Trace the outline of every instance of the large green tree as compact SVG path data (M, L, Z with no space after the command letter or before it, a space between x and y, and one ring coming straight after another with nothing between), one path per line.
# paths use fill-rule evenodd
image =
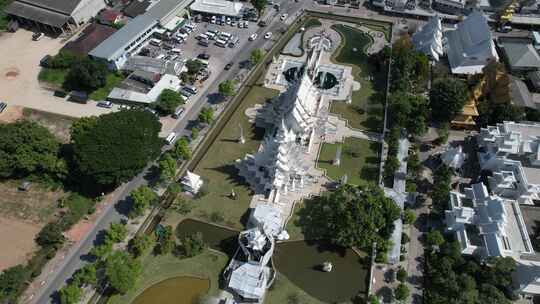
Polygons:
M256 49L255 49L251 52L250 59L251 63L254 65L258 64L263 58L264 56L264 52L262 49L258 48Z
M70 283L59 290L59 295L60 303L63 304L75 304L80 303L81 298L82 294L82 289L76 284Z
M61 226L55 222L52 222L45 225L40 231L36 237L35 240L37 244L43 247L59 248L63 243L65 239L62 233Z
M175 177L176 173L177 164L175 159L171 156L171 153L165 153L162 158L159 162L160 178L163 181L173 181Z
M427 123L426 121L429 113L427 100L423 96L410 94L409 92L400 92L402 91L391 94L389 99L391 124L400 128L406 128L408 132L413 135L423 135L427 130Z
M72 129L72 140L74 165L78 173L88 182L92 182L102 186L113 186L129 180L143 169L149 161L156 158L160 153L160 149L164 141L158 137L161 125L154 115L146 111L138 110L127 110L103 115L98 117L95 122L84 124L82 128Z
M0 124L0 177L25 177L31 174L46 174L51 175L60 174L60 176L65 176L66 168L64 161L58 157L59 149L59 143L53 135L45 128L33 122L27 121L18 121L18 122L6 124Z
M261 15L262 17L262 13L264 9L267 4L267 0L252 0L250 1L254 8L258 11L260 17Z
M466 84L462 80L455 78L442 78L434 81L429 94L429 101L433 119L442 123L451 121L455 116L461 112L468 97L468 89Z
M147 208L158 200L158 196L150 187L146 186L140 186L131 192L130 196L132 200L133 204L131 210L131 216L138 216L142 215Z
M123 251L114 251L106 260L105 275L111 287L115 289L118 293L124 294L134 286L137 279L141 273L141 266L139 261L131 257L130 255Z
M106 232L105 238L107 243L108 242L113 243L117 243L123 241L126 237L128 233L128 231L125 225L121 223L111 223L109 228Z
M219 93L227 97L233 96L236 92L235 86L235 82L232 80L228 80L221 82L219 85Z
M186 68L188 69L188 73L194 75L192 74L197 74L203 67L203 66L202 62L196 59L191 59L193 60L188 60L186 63Z
M101 87L105 86L108 72L106 65L100 62L95 61L85 57L84 59L75 61L71 67L70 70L66 76L64 86L70 90L81 90L87 92L91 92Z
M6 269L0 274L0 303L16 303L16 298L19 293L25 285L25 281L29 276L29 272L25 267L21 265L17 265Z
M316 239L327 238L336 244L346 247L370 248L374 242L380 242L389 238L394 228L393 222L400 217L400 209L392 200L386 197L380 188L373 184L365 184L360 186L344 185L335 191L315 198L305 203L303 208L299 212L298 223L307 237Z
M200 112L198 118L201 123L205 123L208 124L212 122L213 120L214 110L210 107L204 107Z
M187 139L188 138L183 137L182 138L178 140L175 144L174 149L174 156L178 159L183 160L187 160L191 159L192 153L190 146L189 148L189 143Z
M161 113L165 115L174 113L177 107L184 103L184 100L180 93L170 89L164 89L160 95L156 103L156 109Z
M95 263L91 263L86 265L77 271L74 276L74 281L81 286L88 285L96 286L97 282L97 271Z

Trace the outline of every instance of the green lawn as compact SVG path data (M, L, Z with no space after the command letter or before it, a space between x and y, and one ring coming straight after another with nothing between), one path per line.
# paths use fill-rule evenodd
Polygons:
M58 87L59 88L61 88L64 82L66 76L69 70L70 69L58 69L42 68L38 76L39 81L48 83Z
M166 279L182 276L190 276L208 279L210 280L210 286L209 295L217 295L219 288L219 279L223 270L229 261L226 255L207 250L194 258L181 259L176 257L171 254L160 256L155 256L150 254L143 259L143 271L134 288L124 295L117 295L110 298L108 304L126 304L130 303L142 292L147 288Z
M340 102L333 102L331 106L331 112L341 115L345 119L347 119L350 126L354 128L378 132L382 130L384 107L380 97L383 94L374 94L377 92L383 92L386 81L384 75L376 75L368 63L368 57L365 52L372 42L372 38L368 35L361 31L348 26L339 24L331 26L342 36L342 43L333 55L332 60L338 63L352 66L352 71L354 79L361 84L361 88L353 92L351 104ZM366 76L371 76L375 80L367 80Z
M199 199L195 199L191 202L194 207L189 216L202 219L208 221L212 221L212 213L218 212L224 219L217 224L225 225L237 229L242 229L241 217L248 211L252 193L249 187L238 174L235 164L236 159L241 159L248 153L256 153L265 130L255 128L245 114L245 110L256 104L262 104L269 98L277 95L278 91L257 86L254 86L246 96L239 107L219 135L215 142L211 145L203 158L198 164L194 171L203 177L208 186L209 194ZM243 128L246 141L243 145L237 142L239 135L239 123ZM228 197L233 188L238 197L235 201Z
M123 81L124 77L120 74L113 73L109 73L107 76L105 86L96 90L89 95L89 98L93 100L98 101L106 100L107 97L111 90Z
M327 176L337 182L343 175L347 174L348 178L348 183L353 184L358 184L362 181L375 181L378 175L379 153L380 143L350 137L345 139L344 144L323 144L320 153L318 161L318 166L326 170ZM338 145L342 145L342 151L340 161L340 166L333 165ZM355 156L351 151L357 151Z

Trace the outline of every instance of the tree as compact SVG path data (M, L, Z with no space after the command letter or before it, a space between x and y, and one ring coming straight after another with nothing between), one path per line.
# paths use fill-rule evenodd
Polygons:
M429 232L428 232L426 236L426 242L428 246L432 248L435 247L440 247L445 241L445 240L442 234L437 230L433 230Z
M257 11L260 17L261 15L262 17L262 13L267 4L267 0L251 0L251 3L253 6Z
M410 291L406 284L400 283L396 288L394 291L395 296L396 300L401 301L405 301L408 299L410 292Z
M302 227L303 232L307 237L316 239L327 238L337 245L347 247L370 248L374 242L382 243L390 237L394 228L393 222L400 217L400 210L391 199L385 197L381 189L374 184L363 184L359 186L345 185L334 191L313 199L302 208L299 212L298 224Z
M396 277L399 282L404 283L407 278L408 275L406 270L404 268L400 267L397 272Z
M256 48L258 49L254 49L251 53L250 60L254 66L255 65L257 64L263 59L264 55L264 51L262 49Z
M407 159L407 169L408 173L411 178L416 179L418 178L421 172L421 165L418 154L415 150L415 152L411 153Z
M92 60L87 57L73 63L65 79L64 86L70 90L81 90L87 92L91 92L101 87L105 86L108 72L106 65L100 62Z
M371 304L380 304L380 301L378 297L372 294L368 298L368 303Z
M192 152L190 147L187 138L183 137L176 142L174 148L174 154L177 159L183 160L187 160L191 159L192 155Z
M61 226L54 222L52 222L45 225L38 234L35 240L37 244L44 248L51 247L57 249L62 245L65 239L62 233Z
M411 224L415 222L416 218L416 214L410 209L405 209L403 213L403 220L404 224Z
M235 81L231 80L227 80L222 82L219 84L219 93L226 97L228 97L233 96L236 92L235 85Z
M0 301L7 303L16 302L16 298L19 293L25 285L26 280L29 276L29 271L22 265L18 265L5 269L0 275Z
M176 160L172 157L170 153L165 153L162 158L159 162L160 178L163 181L170 181L174 180L176 173Z
M75 304L79 303L82 295L82 291L80 287L76 284L70 283L64 287L59 290L59 294L60 302L62 304Z
M73 66L77 61L81 60L81 58L76 55L72 52L67 50L61 50L58 54L54 56L49 60L48 65L47 67L55 69L67 69Z
M0 124L0 176L5 178L12 177L21 178L33 174L42 175L40 174L53 175L60 173L62 176L66 174L65 163L58 157L60 145L54 136L45 128L33 122L23 120L12 123L4 124Z
M90 252L91 255L94 256L99 259L102 259L109 255L112 251L113 243L105 238L105 241L101 244L93 247Z
M173 232L172 227L173 226L167 225L169 226L165 226L158 238L158 241L156 245L155 252L158 254L167 254L171 253L175 245Z
M198 73L203 67L203 66L202 62L196 59L191 59L193 60L188 60L186 63L186 67L188 70L188 74L189 74L193 75Z
M107 242L116 243L123 241L127 236L128 231L125 225L121 223L111 223L109 228L106 232L106 236L105 237Z
M482 284L480 288L479 299L479 303L484 304L509 304L511 303L504 295L501 291L494 286L489 284Z
M134 257L138 257L142 255L147 249L151 248L155 240L152 236L145 234L139 234L129 241L129 251Z
M191 132L191 139L194 140L198 137L199 131L197 127L192 127Z
M443 79L438 79L433 82L429 95L430 107L432 111L432 117L438 122L450 122L455 116L461 112L468 97L468 90L466 84L461 80L454 78L441 78Z
M180 196L176 199L174 200L170 208L180 214L185 215L189 213L192 209L192 207L190 203L186 200Z
M110 286L120 293L123 294L132 288L141 272L141 266L139 262L131 257L130 255L123 251L116 251L107 258L105 265L105 274Z
M213 120L214 110L210 107L203 107L200 112L198 118L201 123L205 123L208 124L212 122Z
M187 257L193 257L199 254L204 250L206 246L204 242L203 236L201 232L197 232L193 234L185 237L182 241L182 243L183 255Z
M78 283L77 284L82 286L87 285L91 285L95 286L97 283L97 272L96 265L94 264L87 264L82 268L77 271L74 276L74 281Z
M72 134L73 160L76 170L86 184L97 184L97 186L113 186L129 180L144 168L149 161L156 158L160 154L163 141L158 136L162 126L153 114L146 111L136 109L100 115L93 124L87 124L84 130L78 129Z
M389 155L386 160L384 164L384 174L385 178L391 178L393 177L395 172L399 169L400 165L399 161L395 155Z
M174 113L177 107L184 103L184 100L182 96L179 92L174 91L170 89L164 89L159 96L156 105L156 109L161 113L165 115Z
M400 128L406 128L409 133L413 135L423 135L427 130L427 125L426 121L428 114L427 108L428 101L421 95L415 95L405 91L400 91L392 94L389 99L390 109L390 118L393 126L396 126Z
M402 244L406 244L410 242L410 238L406 233L402 233L401 242Z
M130 214L133 216L138 216L142 215L147 208L158 200L158 196L150 187L146 186L140 186L131 192L130 196L133 203L132 208Z

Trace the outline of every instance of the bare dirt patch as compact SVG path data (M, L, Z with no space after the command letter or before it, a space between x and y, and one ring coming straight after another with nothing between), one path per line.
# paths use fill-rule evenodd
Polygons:
M30 187L27 191L21 191L17 189L21 181L6 181L0 183L0 208L0 216L3 216L28 222L39 225L43 225L53 219L56 210L58 200L66 194L61 190L54 190L46 189L37 183L32 183ZM0 243L1 244L9 244L7 243Z
M20 70L19 69L15 67L13 67L6 69L4 72L4 78L7 80L12 80L16 79L19 75L20 74Z
M28 108L23 109L23 117L28 120L33 121L43 126L49 130L53 134L63 143L69 142L70 138L70 130L71 126L75 120L75 118L58 114L36 110Z
M0 216L0 244L3 244L2 249L0 252L0 271L5 269L27 261L34 250L36 246L34 241L34 237L40 230L41 226L34 224L18 220Z

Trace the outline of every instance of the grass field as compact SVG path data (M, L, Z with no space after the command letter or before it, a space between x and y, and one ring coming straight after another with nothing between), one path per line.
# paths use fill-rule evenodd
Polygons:
M36 110L28 108L23 109L23 115L24 119L28 120L33 121L43 126L49 130L53 134L63 143L68 143L70 139L70 130L71 126L76 119L72 117L57 114L53 113Z
M38 76L39 81L48 83L59 88L61 88L65 80L65 78L69 70L67 69L58 69L42 68Z
M89 95L89 98L93 100L98 101L106 100L107 97L112 89L122 82L124 78L122 75L114 73L109 73L107 76L105 86L96 90Z
M348 183L353 184L358 184L362 181L373 181L377 179L378 173L379 156L378 154L380 147L380 143L354 138L346 138L343 144L323 144L318 161L318 166L326 170L327 176L336 181L340 180L345 173L348 177ZM340 161L340 166L335 166L333 163L339 145L342 145L342 151ZM351 153L353 150L355 154Z
M143 271L134 288L124 295L117 295L110 298L108 304L126 304L130 303L142 292L147 288L166 279L181 276L189 276L203 278L210 280L210 286L209 295L217 295L219 287L219 279L223 270L228 262L228 258L226 255L207 250L201 254L192 258L182 259L176 257L171 254L159 256L150 255L146 256L142 262L143 266Z
M277 272L275 281L268 291L265 299L265 303L270 304L298 303L313 304L320 304L324 303L311 296L304 291L293 283L285 276L281 273Z
M382 130L384 107L376 91L380 91L384 88L385 82L385 78L375 74L368 63L368 57L365 52L372 42L372 38L363 32L348 26L338 24L331 27L342 36L342 43L333 55L332 60L338 63L351 66L354 79L361 84L361 88L353 92L351 104L340 102L333 102L330 110L348 120L349 125L354 128L377 132ZM374 80L366 80L369 75Z
M235 161L242 158L248 153L256 152L262 139L264 130L255 128L245 114L245 110L256 104L263 104L267 99L279 94L275 90L254 86L246 96L241 104L197 166L194 171L203 177L209 189L209 194L201 198L192 200L193 209L189 216L215 222L217 212L222 219L216 223L238 229L244 228L241 222L242 216L247 212L252 193L248 185L238 176ZM237 142L239 135L239 123L243 128L246 141L243 145ZM233 188L238 197L235 201L228 197Z

